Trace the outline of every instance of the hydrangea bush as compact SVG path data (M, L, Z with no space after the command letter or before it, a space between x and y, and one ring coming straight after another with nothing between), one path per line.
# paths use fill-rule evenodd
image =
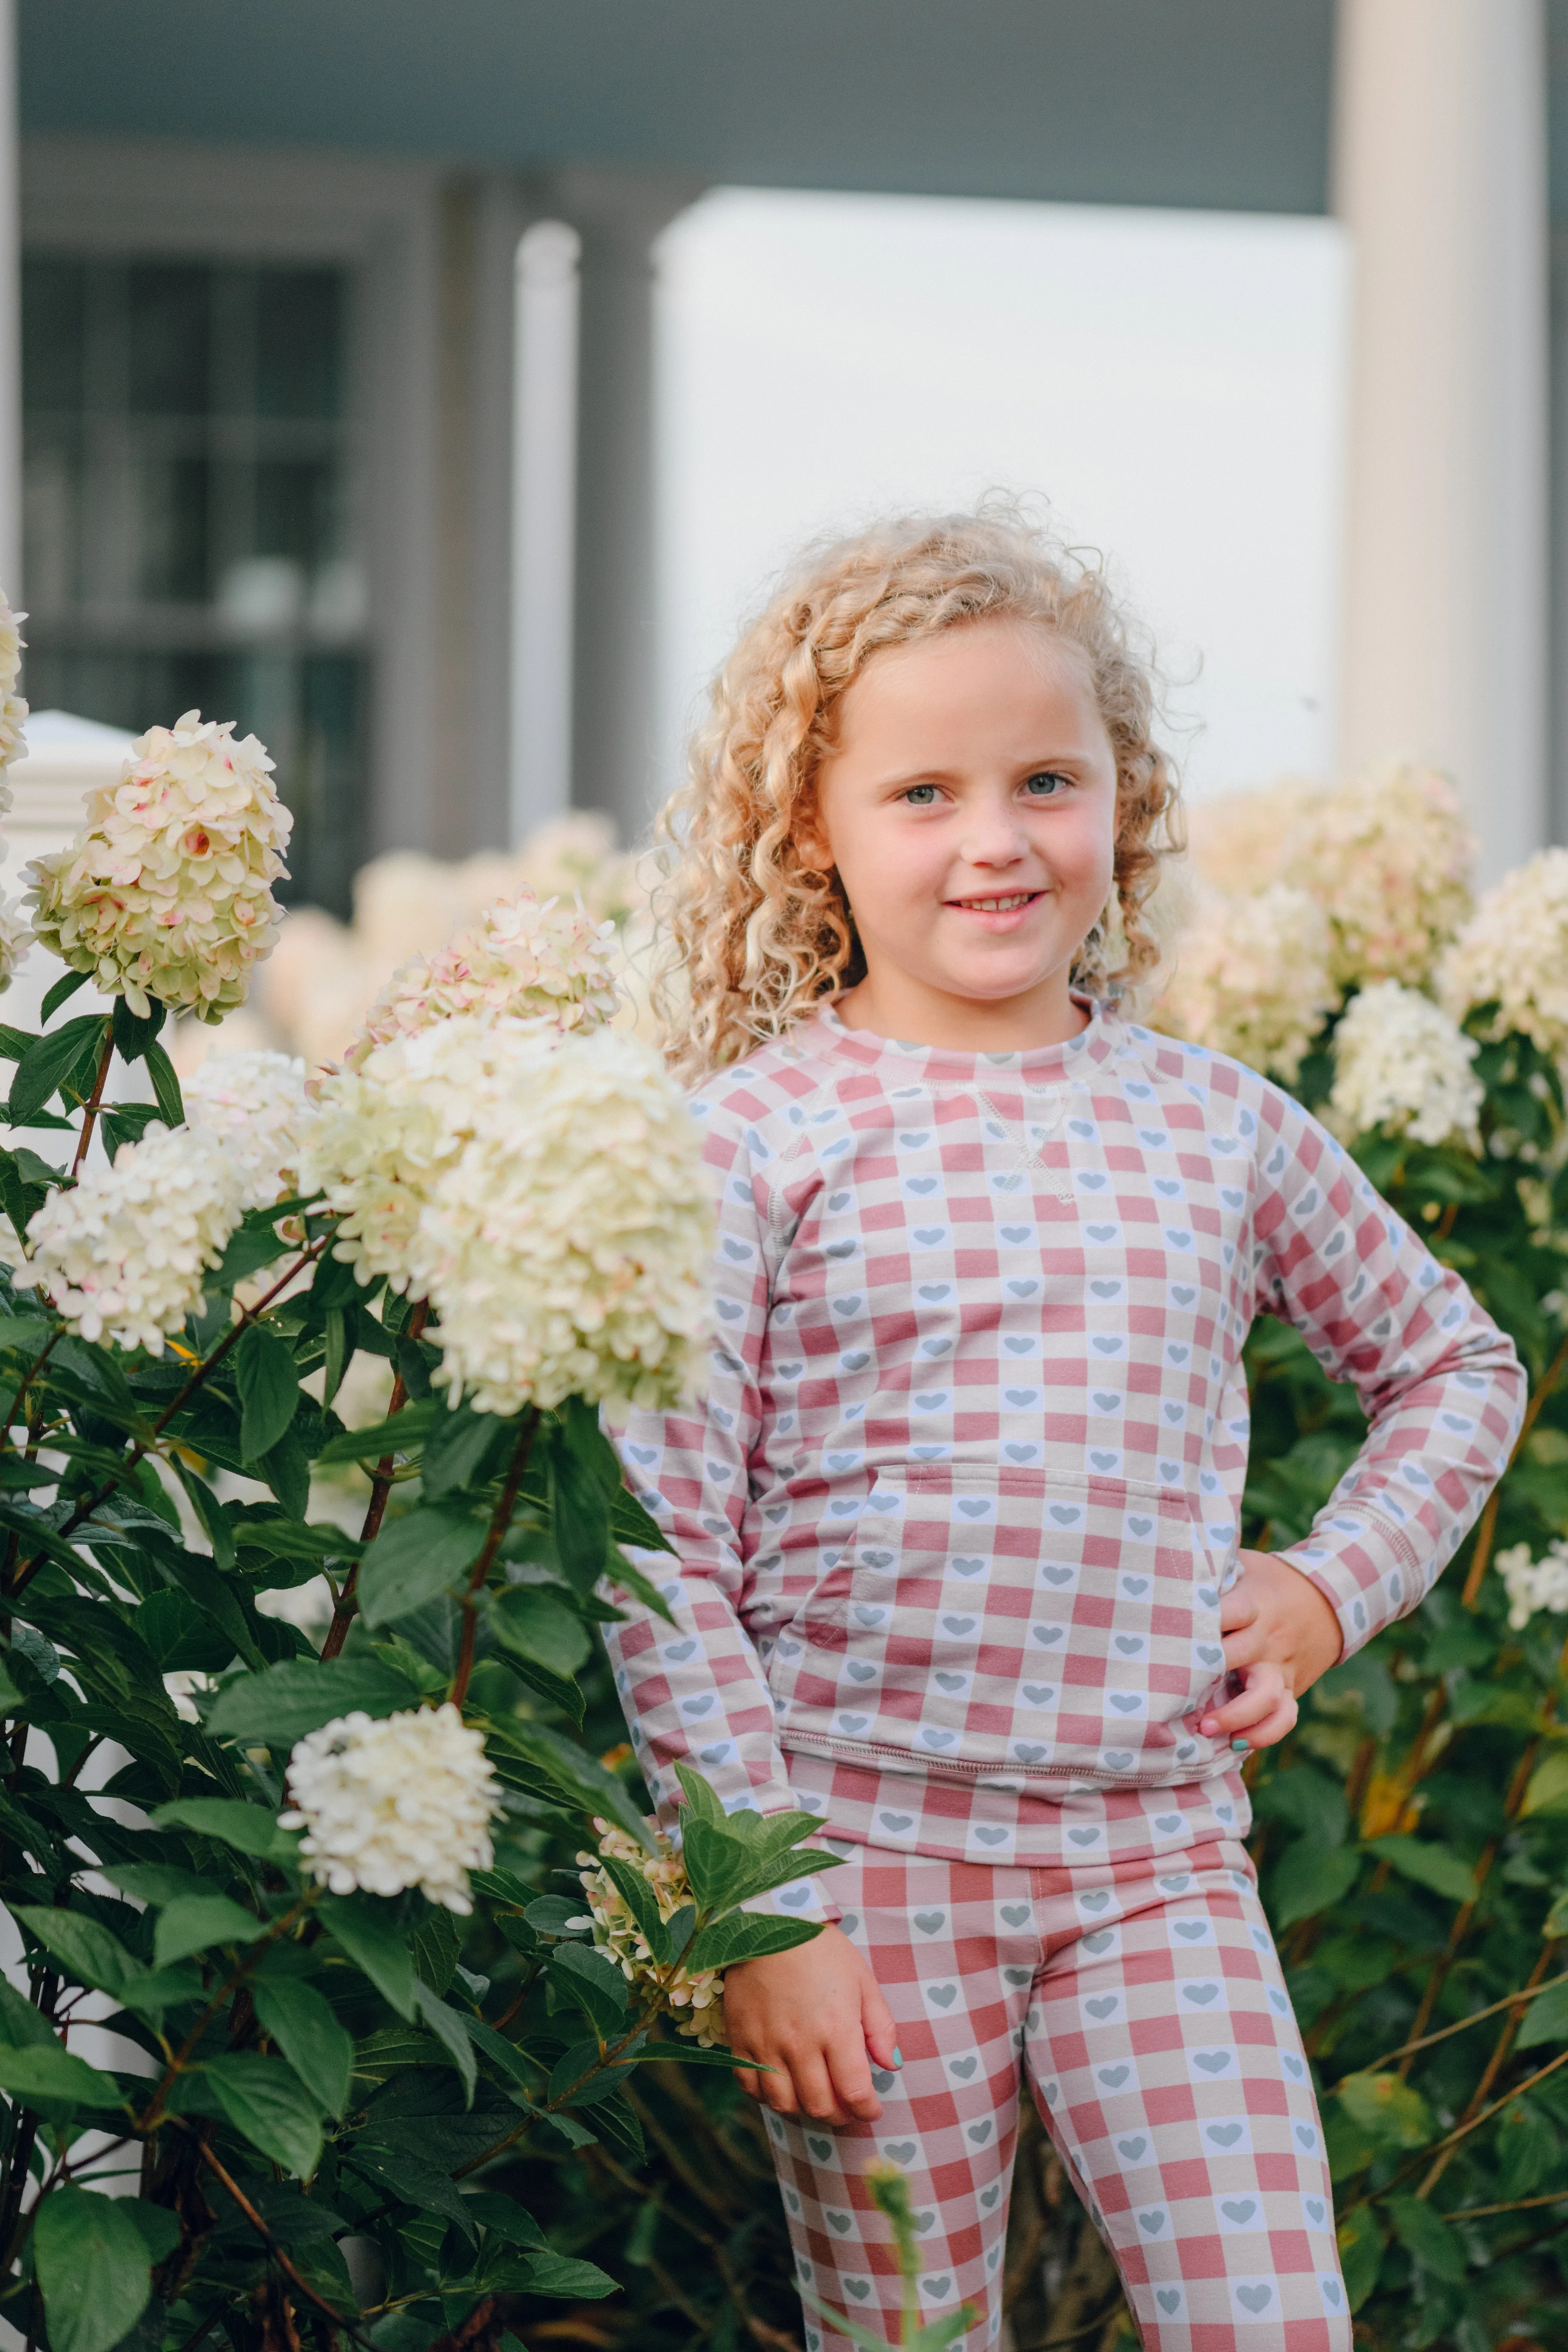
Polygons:
M345 1069L317 1081L278 1054L214 1055L184 1097L161 1036L172 1011L220 1019L268 948L288 825L262 748L193 714L148 734L70 850L34 866L37 946L62 959L37 1034L0 1027L11 1075L0 1192L9 1232L0 1272L0 1891L8 1935L0 1980L0 2316L44 2352L182 2352L225 2341L237 2352L496 2350L504 2328L611 2294L616 2279L549 2237L517 2191L529 2162L595 2150L625 2173L644 2153L633 2085L638 2065L730 2067L719 2033L723 1969L818 1931L743 1905L830 1863L800 1848L812 1817L727 1816L692 1774L679 1857L645 1822L627 1774L580 1739L596 1630L630 1591L658 1612L661 1536L623 1485L598 1402L679 1393L699 1369L710 1215L695 1129L647 1052L604 1025L613 1005L596 927L576 909L514 900L385 997ZM388 1409L370 1428L339 1414L363 1357L393 1372ZM0 750L15 750L5 616L0 634ZM90 978L114 1000L110 1014L71 1017L69 997ZM116 1061L146 1077L147 1102L117 1100Z
M1292 1738L1250 1763L1257 1859L1322 2099L1358 2345L1523 2352L1568 2341L1568 851L1548 850L1473 901L1467 836L1453 791L1433 775L1394 768L1321 794L1299 784L1199 813L1194 845L1213 890L1194 939L1198 971L1227 971L1226 934L1258 1003L1195 989L1184 947L1155 1022L1269 1070L1328 1121L1386 1196L1513 1335L1532 1380L1528 1419L1510 1469L1466 1547L1424 1605L1313 1688ZM1268 1549L1300 1538L1352 1456L1363 1426L1352 1392L1329 1382L1297 1335L1266 1318L1247 1348L1254 1430L1244 1541ZM1331 932L1330 992L1286 925L1271 955L1259 909L1281 889L1311 898Z

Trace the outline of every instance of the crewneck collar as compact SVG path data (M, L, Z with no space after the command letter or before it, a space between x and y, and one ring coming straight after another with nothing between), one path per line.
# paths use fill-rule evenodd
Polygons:
M1069 1076L1110 1059L1120 1041L1121 1019L1113 1004L1074 992L1073 1001L1089 1016L1088 1025L1076 1037L1052 1045L1013 1052L976 1053L888 1038L868 1029L849 1029L831 1005L821 1008L798 1034L801 1045L868 1070L894 1066L905 1079L922 1075L931 1078L972 1082L985 1076L994 1080L1009 1075L1032 1079Z

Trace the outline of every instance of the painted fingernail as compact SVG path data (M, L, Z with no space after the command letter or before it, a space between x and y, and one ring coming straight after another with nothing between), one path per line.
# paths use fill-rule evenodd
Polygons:
M892 2063L895 2069L901 2069L904 2063L901 2052L899 2047L895 2046L892 2055Z
M1239 1736L1232 1737L1230 1746L1233 1751L1241 1752L1249 1752L1250 1743L1247 1738Z

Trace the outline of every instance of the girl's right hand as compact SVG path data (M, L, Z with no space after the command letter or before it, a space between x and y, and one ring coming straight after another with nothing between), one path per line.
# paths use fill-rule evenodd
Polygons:
M877 2120L883 2111L871 2080L871 2066L891 2071L901 2065L893 2018L864 1958L839 1927L830 1925L806 1945L733 1966L725 1972L724 2008L732 2049L759 2063L736 2071L741 2088L781 2115L800 2115L828 2126Z

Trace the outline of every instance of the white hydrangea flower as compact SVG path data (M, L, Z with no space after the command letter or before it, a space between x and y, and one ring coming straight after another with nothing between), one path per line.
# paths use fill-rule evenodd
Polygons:
M206 722L191 710L171 730L154 727L138 740L119 782L89 796L87 822L70 849L32 861L28 870L36 934L70 967L93 974L104 993L124 995L133 1013L145 1017L152 998L211 1023L245 1000L254 965L269 952L282 914L269 885L286 874L282 859L293 822L268 778L273 764L254 735L234 743L233 722Z
M21 904L0 899L0 993L8 989L16 971L32 946L34 936L31 925ZM9 805L9 789L0 781L0 812Z
M120 1345L162 1354L165 1338L178 1331L200 1298L205 1272L218 1263L241 1214L242 1179L231 1155L217 1137L184 1129L167 1131L153 1123L139 1141L121 1146L111 1167L89 1169L74 1187L55 1192L29 1222L30 1272L68 1322L89 1342L108 1337Z
M1335 1033L1336 1076L1330 1098L1328 1122L1344 1139L1378 1130L1433 1145L1458 1139L1473 1150L1479 1150L1479 1117L1485 1091L1471 1066L1479 1049L1443 1009L1417 992L1387 980L1363 990L1348 1007Z
M1321 908L1305 891L1277 882L1251 897L1227 897L1211 889L1201 893L1194 919L1176 948L1174 970L1151 1017L1157 1026L1291 1083L1340 994L1331 976L1331 932Z
M1508 1622L1513 1631L1522 1630L1540 1609L1557 1615L1568 1612L1568 1542L1554 1537L1539 1562L1531 1559L1529 1544L1522 1541L1496 1554L1494 1566L1503 1579L1510 1603Z
M1310 800L1321 795L1326 788L1299 778L1285 778L1267 786L1228 793L1195 802L1186 813L1189 855L1196 872L1214 888L1227 895L1249 896L1288 877L1284 861L1286 848Z
M236 1163L244 1182L243 1207L265 1207L298 1192L299 1161L308 1112L303 1061L265 1049L210 1054L182 1087L188 1123L218 1136Z
M481 1734L464 1724L458 1709L449 1702L435 1709L418 1709L375 1720L357 1710L299 1741L291 1751L287 1779L291 1809L279 1816L282 1828L306 1831L300 1849L313 1876L337 1895L360 1891L388 1897L416 1886L427 1900L462 1916L471 1912L468 1871L491 1867L493 1852L489 1825L501 1801Z
M1441 964L1438 985L1443 1003L1457 1020L1488 1003L1498 1006L1487 1034L1496 1040L1514 1031L1530 1038L1542 1053L1558 1061L1568 1060L1568 849L1553 847L1539 853L1489 890Z
M302 1192L324 1192L328 1205L342 1214L334 1255L354 1264L362 1283L384 1275L395 1291L407 1289L418 1217L437 1175L474 1133L478 1105L519 1037L531 1034L534 1024L470 1015L447 1020L373 1049L362 1069L330 1072L311 1085L312 1112L305 1132L299 1171Z
M0 816L8 812L13 801L12 788L4 772L25 749L23 730L29 711L27 702L17 693L24 642L19 635L20 625L27 614L12 610L4 593L0 592Z
M443 1360L437 1377L481 1410L510 1415L530 1402L551 1408L571 1395L668 1407L688 1391L705 1325L714 1212L696 1125L653 1052L633 1038L607 1029L560 1040L537 1024L516 1034L471 1107L472 1136L440 1170L420 1214L413 1251L416 1283L436 1307Z
M1470 910L1469 880L1476 847L1453 786L1437 772L1406 764L1391 764L1350 780L1336 789L1301 797L1298 821L1284 841L1279 871L1314 898L1328 916L1332 940L1331 973L1339 990L1387 979L1415 986L1429 978L1441 951Z
M398 971L378 997L344 1058L349 1068L361 1068L375 1047L401 1035L412 1035L455 1015L483 1011L511 1017L546 1020L562 1032L599 1024L614 1014L619 1000L613 971L616 961L616 928L612 921L595 922L581 908L552 899L541 905L525 887L489 907L472 929L458 932L430 961L417 956Z
M693 1975L679 1965L672 1971L659 1968L625 1899L600 1864L600 1857L611 1856L641 1874L652 1890L661 1919L667 1921L692 1898L683 1863L665 1832L655 1832L657 1854L651 1854L629 1834L596 1819L594 1826L599 1832L598 1853L580 1853L576 1858L594 1927L594 1942L617 1964L629 1984L657 1987L659 2008L671 2017L679 2032L706 2047L729 2043L722 2000L723 1975L719 1969L701 1970Z

